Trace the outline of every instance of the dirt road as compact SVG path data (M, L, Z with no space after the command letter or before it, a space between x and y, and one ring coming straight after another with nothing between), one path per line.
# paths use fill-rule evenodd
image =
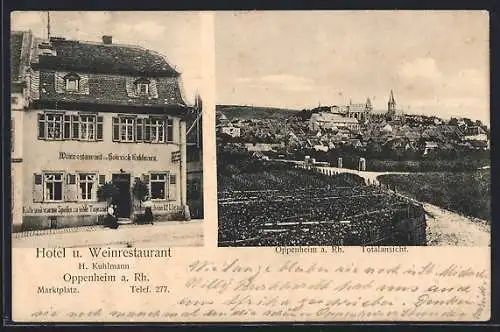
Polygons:
M424 209L429 215L427 218L427 242L429 246L489 246L491 239L490 226L483 221L477 221L430 204L424 203Z

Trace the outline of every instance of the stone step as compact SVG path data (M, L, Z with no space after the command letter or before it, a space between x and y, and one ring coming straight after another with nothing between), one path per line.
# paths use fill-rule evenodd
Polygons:
M121 225L128 224L132 224L132 220L129 218L117 218L118 225L119 224L123 224Z

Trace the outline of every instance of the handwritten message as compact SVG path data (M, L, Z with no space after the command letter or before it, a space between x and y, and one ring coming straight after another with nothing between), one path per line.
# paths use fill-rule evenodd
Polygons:
M343 254L311 254L289 255L276 254L274 248L250 248L228 255L227 250L219 251L178 250L168 260L150 258L162 251L148 251L154 254L136 256L138 250L124 249L124 254L98 257L80 249L78 254L66 255L56 264L54 259L40 258L36 264L45 273L36 280L30 281L32 289L24 282L16 281L25 288L15 287L15 299L31 296L33 301L19 303L16 316L23 321L141 321L207 322L302 321L487 321L490 315L490 273L487 259L466 262L464 253L447 259L430 259L433 255L426 249L427 254L420 257L411 253L424 248L413 249L405 256L365 254L361 248L344 248ZM34 294L40 284L57 287L72 287L63 276L70 274L76 278L82 275L90 281L79 284L77 294L62 292L58 295ZM97 282L91 282L90 271L104 276ZM472 251L486 252L487 248L468 248ZM97 270L86 271L83 267ZM462 250L454 247L452 251Z

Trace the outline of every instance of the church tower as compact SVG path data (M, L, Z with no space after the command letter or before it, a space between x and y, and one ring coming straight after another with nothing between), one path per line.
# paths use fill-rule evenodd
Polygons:
M388 108L387 113L389 117L391 117L395 116L396 112L396 104L393 93L393 91L391 88L390 95L388 103Z

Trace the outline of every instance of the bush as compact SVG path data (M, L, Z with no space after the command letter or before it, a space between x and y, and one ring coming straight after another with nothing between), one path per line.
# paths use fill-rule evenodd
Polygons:
M112 183L111 182L107 182L102 185L98 188L97 193L98 200L102 202L105 201L109 203L111 201L116 197L118 196L119 192L118 188Z
M420 201L431 203L446 209L459 212L469 216L491 221L491 203L490 174L489 170L478 170L471 172L443 172L421 173L402 175L383 175L378 177L380 182L395 187L399 191L404 192Z

